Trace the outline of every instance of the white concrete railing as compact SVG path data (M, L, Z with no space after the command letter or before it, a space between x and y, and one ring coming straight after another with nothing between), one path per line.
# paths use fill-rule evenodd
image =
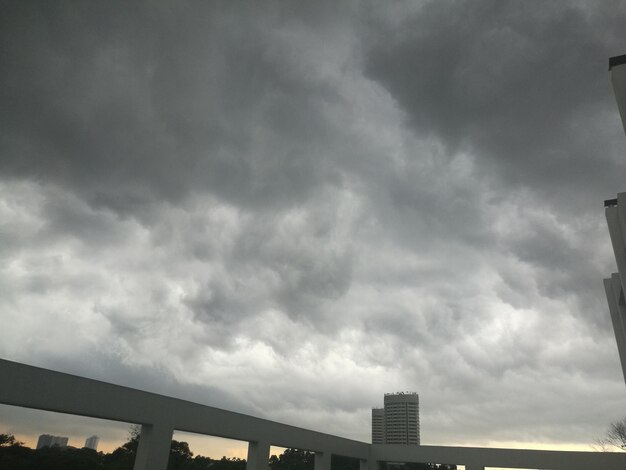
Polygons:
M316 470L326 470L330 468L330 455L335 454L356 458L365 462L369 457L369 444L304 429L246 415L121 386L8 361L0 359L0 403L38 409L119 421L140 424L141 432L135 466L135 470L166 470L173 431L177 430L235 439L249 442L248 460L250 470L266 470L271 445L311 450L315 452Z
M585 452L509 449L462 447L436 446L384 445L372 445L370 456L374 461L427 462L456 463L465 465L466 470L482 470L486 467L563 470L591 470L626 469L626 453L602 452Z
M283 424L250 416L138 390L0 359L0 403L31 408L140 424L141 432L134 470L166 470L173 431L177 430L249 441L248 470L267 470L270 445L315 451L315 470L330 470L330 461L333 454L359 459L361 470L377 470L379 461L452 463L466 465L466 470L481 470L486 466L518 468L548 468L552 470L626 470L626 453L569 452L430 446L388 445L373 445Z

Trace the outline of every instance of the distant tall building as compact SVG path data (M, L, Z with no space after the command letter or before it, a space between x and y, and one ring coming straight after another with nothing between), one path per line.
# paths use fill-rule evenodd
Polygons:
M88 448L93 450L97 450L97 448L99 441L99 437L95 435L92 436L86 439L85 443L84 448Z
M396 393L385 394L384 399L385 425L385 442L388 444L411 444L420 445L419 406L419 398L418 393L400 392Z
M396 393L387 393L384 397L384 409L378 409L376 408L372 409L372 444L378 444L384 443L389 444L399 444L420 445L419 399L419 394L412 392L400 392Z
M56 436L51 435L47 434L44 434L39 436L37 445L36 449L40 449L46 447L51 447L55 446L62 447L67 447L68 441L68 437Z
M372 408L372 444L385 444L385 412L384 408Z

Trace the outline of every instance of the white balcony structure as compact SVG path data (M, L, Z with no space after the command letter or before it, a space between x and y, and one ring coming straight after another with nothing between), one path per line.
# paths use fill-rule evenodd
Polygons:
M466 470L482 470L486 467L525 468L560 470L626 470L626 453L596 452L576 452L387 444L369 444L156 394L0 359L0 403L24 407L140 424L141 429L134 470L166 470L173 431L177 430L248 441L247 470L267 470L271 445L303 449L315 452L315 470L330 470L331 458L333 454L359 459L361 470L378 470L378 462L427 462L465 465ZM604 281L622 365L626 377L626 299L624 287L626 272L626 193L620 193L617 198L606 202L606 214L619 272ZM626 131L626 55L610 59L610 66L613 85L623 124Z
M611 278L603 280L618 348L619 355L623 373L626 381L626 304L624 284L626 277L626 193L619 193L615 199L605 201L605 211L611 240L616 260L618 273L611 274ZM609 65L612 83L620 115L625 132L626 132L626 55L610 58Z

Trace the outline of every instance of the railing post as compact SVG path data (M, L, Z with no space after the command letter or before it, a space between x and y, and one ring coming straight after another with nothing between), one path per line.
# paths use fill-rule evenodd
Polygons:
M247 459L246 470L268 470L269 461L270 445L268 442L260 441L251 441L248 445L248 455Z
M173 432L173 427L165 425L145 424L141 426L137 452L134 466L134 470L167 470Z
M331 466L331 452L315 452L314 465L314 470L330 470Z

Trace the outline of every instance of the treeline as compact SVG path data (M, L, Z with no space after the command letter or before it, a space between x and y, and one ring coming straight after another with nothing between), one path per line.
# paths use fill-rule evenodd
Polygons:
M47 447L36 450L25 446L10 435L0 433L0 469L13 470L133 470L138 444L138 431L131 431L128 441L110 453L99 452L85 448L80 449L72 447ZM246 459L222 457L218 460L199 455L194 456L186 442L173 440L170 451L168 470L246 470ZM314 470L314 452L288 448L281 455L271 455L268 464L268 470ZM410 463L402 466L397 464L381 464L381 470L411 470L456 469L456 466L450 466L430 464L416 464ZM356 459L333 455L331 461L331 470L359 470L359 461Z
M128 441L110 453L105 453L85 448L80 449L72 447L45 447L37 450L26 447L10 435L0 434L0 469L13 470L133 470L134 463L138 445L138 433L132 431ZM246 470L246 459L232 458L223 457L217 460L202 456L194 456L186 442L173 440L170 451L168 470Z

